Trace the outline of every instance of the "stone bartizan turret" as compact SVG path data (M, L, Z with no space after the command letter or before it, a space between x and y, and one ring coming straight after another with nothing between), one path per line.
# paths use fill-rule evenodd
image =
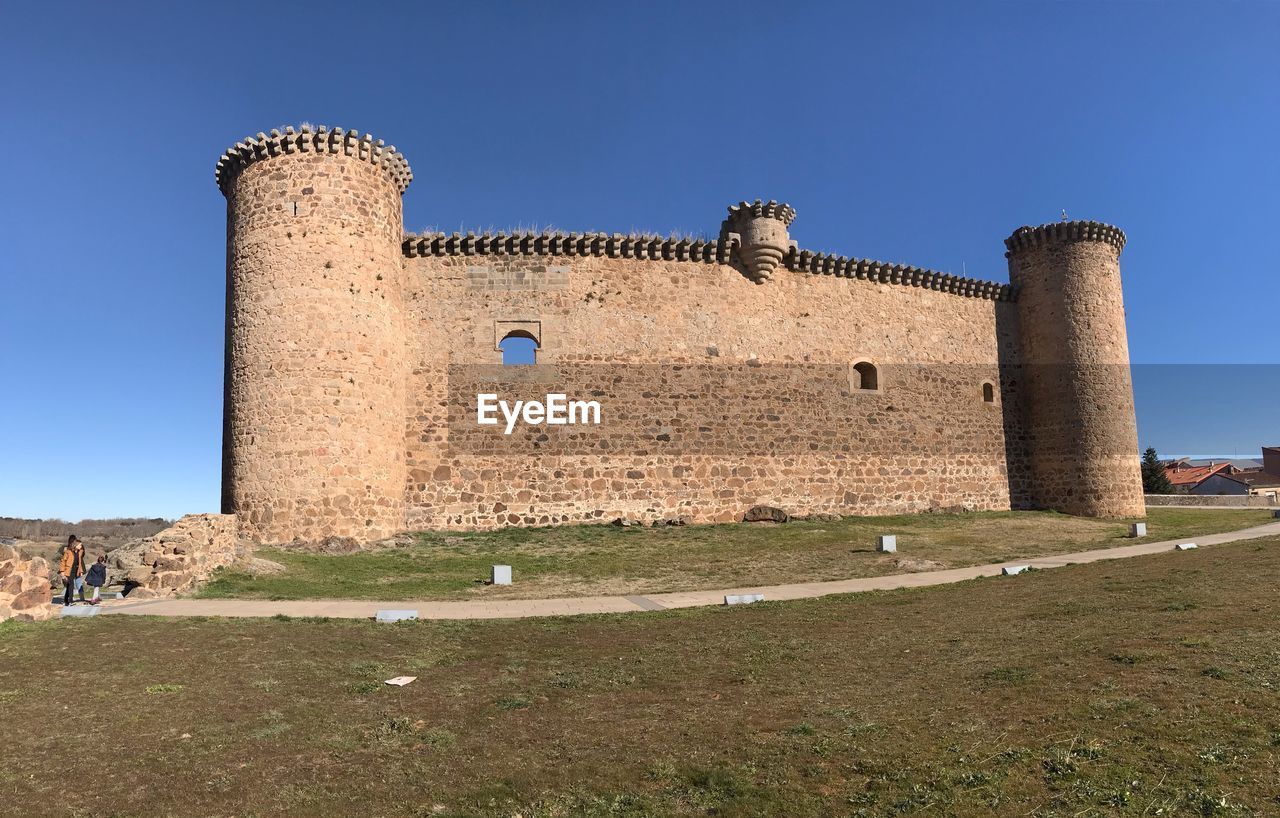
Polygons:
M790 240L788 229L797 214L791 206L771 200L766 203L757 198L753 204L743 201L728 208L728 216L722 227L722 235L734 245L734 257L743 267L748 276L758 283L767 281L796 243Z

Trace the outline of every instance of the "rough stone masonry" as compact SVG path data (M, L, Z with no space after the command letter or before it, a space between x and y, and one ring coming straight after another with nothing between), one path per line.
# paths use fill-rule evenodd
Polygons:
M228 204L227 300L223 512L236 515L242 536L270 543L312 542L336 535L370 542L408 528L470 529L628 518L726 521L759 504L799 513L883 514L945 508L1050 508L1081 515L1140 516L1144 513L1118 260L1126 236L1113 226L1079 220L1018 229L1006 240L1010 285L965 278L921 268L801 249L789 236L796 210L772 201L733 204L712 238L546 232L406 235L400 198L414 176L396 149L355 130L305 126L249 136L220 158L215 178ZM523 401L557 393L600 402L600 425L523 426L510 433L474 422L480 392ZM503 346L514 337L536 346L536 365L503 367Z

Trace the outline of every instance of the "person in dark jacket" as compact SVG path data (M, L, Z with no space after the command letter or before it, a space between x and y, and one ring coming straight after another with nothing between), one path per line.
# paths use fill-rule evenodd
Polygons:
M100 555L95 563L89 569L85 578L85 583L92 588L92 595L90 601L91 606L100 604L100 588L107 583L107 568L105 555Z
M73 602L73 594L76 589L77 581L85 575L85 550L82 542L76 535L71 535L62 554L59 566L59 573L65 585L64 606L71 606ZM80 601L84 602L83 585L79 589Z

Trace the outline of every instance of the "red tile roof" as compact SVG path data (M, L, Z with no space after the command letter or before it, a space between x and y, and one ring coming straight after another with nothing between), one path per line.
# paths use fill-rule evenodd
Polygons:
M1220 472L1226 473L1231 466L1227 461L1210 466L1181 466L1174 464L1165 468L1166 476L1175 487L1195 487L1211 476Z

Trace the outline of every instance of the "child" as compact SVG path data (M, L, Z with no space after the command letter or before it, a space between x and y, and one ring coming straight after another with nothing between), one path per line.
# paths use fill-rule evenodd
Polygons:
M100 604L100 600L99 596L101 587L106 584L107 578L107 572L106 559L105 555L100 555L95 564L91 566L85 578L85 583L92 588L92 597L89 604L94 605Z

